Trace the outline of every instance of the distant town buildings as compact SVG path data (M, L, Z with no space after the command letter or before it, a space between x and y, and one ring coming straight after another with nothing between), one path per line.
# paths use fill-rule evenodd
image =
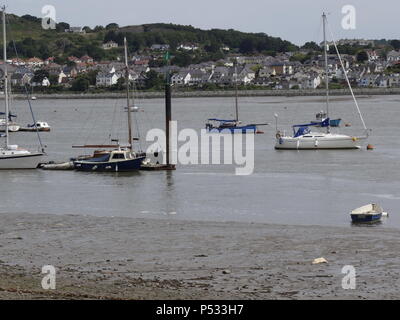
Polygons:
M214 87L226 87L232 86L236 83L243 86L253 86L274 89L314 89L321 88L325 80L324 56L320 53L310 54L310 51L288 52L278 53L274 56L264 55L253 55L227 54L225 58L215 61L206 61L181 67L176 65L166 66L165 63L159 66L159 61L164 61L165 52L171 49L168 44L154 44L140 53L135 53L129 60L130 68L129 81L135 81L139 88L145 84L149 76L156 74L160 77L165 76L168 67L171 75L171 83L177 87L203 87L207 85ZM95 87L108 88L118 84L118 80L125 77L125 66L122 55L114 61L97 61L89 55L84 55L80 57L69 56L65 64L56 63L59 59L52 56L43 60L37 57L27 59L15 58L8 60L11 83L15 86L22 86L28 84L38 86L48 86L55 85L69 87L74 80L82 75L91 74L95 79ZM337 43L343 45L372 46L365 49L366 58L359 62L357 55L342 54L342 60L345 71L341 68L341 63L336 55L328 54L328 75L331 85L338 88L346 86L346 74L353 86L387 88L400 87L400 51L396 50L387 51L373 45L373 40L355 39L351 40L341 40ZM202 49L200 45L195 43L181 43L175 48L179 51L186 51L193 52ZM102 49L107 50L118 48L118 44L112 40L101 45ZM38 83L34 83L35 75L39 72L43 72L46 76ZM70 28L68 32L78 32L83 28ZM307 56L300 62L296 57L300 55ZM5 65L0 62L0 75L3 71ZM221 44L221 50L230 51L225 45ZM173 53L170 61L174 61Z

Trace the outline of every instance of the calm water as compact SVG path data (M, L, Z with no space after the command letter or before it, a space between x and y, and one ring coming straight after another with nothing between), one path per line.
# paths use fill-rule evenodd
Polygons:
M400 227L400 139L396 138L400 117L400 96L373 96L358 99L367 124L374 130L369 142L377 148L373 151L274 151L274 113L279 113L279 128L289 130L291 124L305 122L313 119L315 114L325 106L321 97L265 97L240 99L240 117L245 122L270 122L270 126L263 128L265 134L255 135L255 172L249 176L235 176L234 165L201 165L179 166L175 172L152 172L99 174L68 171L63 172L34 170L0 172L0 212L18 212L64 214L86 214L100 216L119 216L226 221L244 221L289 224L350 226L348 211L370 202L378 202L391 214L383 226ZM38 100L33 102L38 120L48 121L53 132L41 134L50 160L65 160L84 151L70 148L73 144L96 143L108 142L109 137L124 139L125 120L122 108L125 100ZM232 117L233 98L187 98L173 100L173 117L179 122L179 128L203 128L207 117ZM141 107L146 111L136 113L142 137L152 127L164 128L163 100L140 100ZM351 122L353 127L340 129L344 133L361 133L361 125L351 100L340 96L332 102L332 117L340 117L346 122ZM25 101L15 101L13 111L18 114L18 123L25 124L31 122ZM16 133L11 135L11 141L24 146L35 145L35 133Z

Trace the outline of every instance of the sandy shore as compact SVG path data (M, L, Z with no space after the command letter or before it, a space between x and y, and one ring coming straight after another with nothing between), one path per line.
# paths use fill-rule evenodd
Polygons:
M62 215L0 214L0 299L234 299L399 299L400 282L399 231L374 227L351 227L345 228L312 226L307 227L259 224L203 222L117 218L102 218L73 215ZM55 290L42 290L41 285L43 265L55 265L57 272L57 286ZM357 273L356 290L344 290L341 285L344 275L340 272L344 265L354 265ZM319 257L324 257L329 263L314 265L310 262Z

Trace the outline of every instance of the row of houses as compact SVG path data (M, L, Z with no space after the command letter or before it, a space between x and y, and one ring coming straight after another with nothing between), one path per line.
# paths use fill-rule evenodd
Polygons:
M324 78L325 67L324 55L313 56L308 60L302 63L291 58L295 55L291 52L278 54L274 57L261 55L257 56L243 56L226 58L215 62L211 61L190 65L184 68L173 66L167 67L172 75L171 81L174 86L201 86L207 83L222 86L228 86L236 83L246 85L268 86L276 89L299 88L315 89L320 86ZM57 65L55 57L50 57L44 60L38 58L22 59L12 59L8 61L10 74L13 85L21 85L31 83L36 70L43 69L61 85L67 85L80 74L93 70L97 70L96 85L100 87L109 87L118 83L118 79L125 76L125 64L119 61L108 61L96 62L91 56L85 55L81 57L70 56L68 65ZM384 58L380 51L368 50L368 61L360 64L353 55L343 55L340 61L336 55L328 55L328 75L331 81L344 82L347 76L353 84L362 87L397 87L399 83L399 74L388 75L384 73L388 67L400 64L400 52L393 50L387 53ZM148 72L153 70L160 74L166 74L166 67L150 67L151 63L155 56L136 55L131 57L129 78L140 83L144 81ZM46 78L43 83L38 85L51 85ZM346 73L342 70L341 61L343 62ZM236 68L233 64L236 59Z

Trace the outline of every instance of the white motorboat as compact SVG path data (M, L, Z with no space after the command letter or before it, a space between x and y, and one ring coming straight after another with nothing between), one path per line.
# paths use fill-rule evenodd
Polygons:
M131 106L129 107L131 112L138 112L139 111L139 107L137 106ZM128 107L124 107L125 111L129 110L128 109Z
M0 169L32 169L37 168L41 160L44 155L44 152L32 152L14 145L9 144L9 139L8 135L10 130L9 125L9 101L8 82L9 80L7 66L7 62L4 65L4 81L5 103L5 124L4 122L5 130L5 145L2 147L0 147ZM5 7L2 8L3 36L3 53L4 61L8 61L7 60L6 44L7 44L6 37L6 20Z
M51 129L50 125L46 122L42 121L37 121L36 124L27 124L29 125L25 128L21 128L20 131L28 131L33 132L38 131L45 132L49 132Z
M292 126L293 130L293 135L286 135L286 133L278 130L277 120L278 116L276 114L276 126L277 128L275 149L288 150L308 150L331 149L360 149L362 144L368 137L368 130L366 126L356 99L352 89L345 69L335 41L333 41L340 62L349 88L365 131L364 136L353 136L335 133L331 133L332 121L338 121L329 119L329 85L328 64L327 51L326 28L326 16L324 12L323 17L324 45L325 67L326 101L326 111L322 111L317 115L320 116L320 121L314 121L310 123L297 125ZM315 131L311 131L310 127L315 128Z

